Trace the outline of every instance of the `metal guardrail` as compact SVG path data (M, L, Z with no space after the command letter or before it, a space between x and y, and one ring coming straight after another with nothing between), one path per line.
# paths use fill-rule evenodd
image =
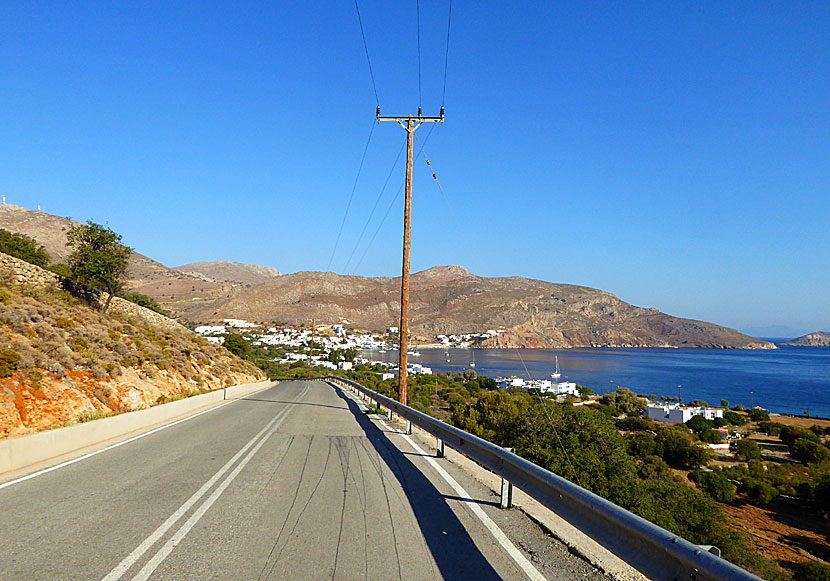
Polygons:
M415 410L352 381L338 377L329 376L312 379L321 380L365 394L376 402L507 480L576 527L651 579L682 580L759 580L760 578L708 552L702 548L533 463L492 443Z

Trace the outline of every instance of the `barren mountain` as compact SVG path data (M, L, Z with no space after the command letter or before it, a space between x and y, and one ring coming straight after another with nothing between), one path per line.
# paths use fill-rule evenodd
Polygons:
M751 338L735 330L709 323L673 317L652 309L635 307L606 292L585 287L551 283L518 277L486 278L475 276L458 265L430 269L412 275L410 313L412 334L424 341L437 334L480 332L489 329L503 329L507 331L483 345L503 347L558 347L603 346L760 348L775 348L771 343ZM302 272L282 276L248 289L241 289L224 299L189 310L189 318L205 321L227 318L240 318L255 321L279 321L291 324L305 322L312 318L320 322L333 323L345 320L357 328L380 329L397 324L400 310L399 295L400 279L342 276L329 273Z
M12 205L0 205L0 228L32 237L45 247L54 263L64 262L72 250L66 246L66 231L80 224L73 220ZM128 286L137 287L154 282L176 280L187 278L198 280L171 269L134 251L129 261Z
M484 346L568 347L616 345L682 347L775 348L772 344L714 324L672 317L656 310L635 307L606 292L590 288L532 280L519 277L491 278L476 277L457 265L430 269L412 276L411 332L425 342L436 334L479 332L489 329L506 330ZM130 262L128 287L155 298L172 314L189 320L206 322L226 318L240 318L253 321L299 323L312 319L332 323L346 320L356 328L383 329L398 322L400 310L399 297L400 279L342 276L331 273L304 272L278 276L273 269L233 263L201 263L170 269L137 253ZM64 228L77 223L65 219L13 206L0 206L0 228L29 235L41 242L55 259L67 257Z
M792 346L828 347L830 347L830 332L819 331L811 333L784 343L781 345Z
M281 275L276 269L252 264L245 264L236 262L216 261L214 262L201 262L175 267L177 271L200 278L209 282L214 282L230 284L238 284L244 286L251 286L256 285Z

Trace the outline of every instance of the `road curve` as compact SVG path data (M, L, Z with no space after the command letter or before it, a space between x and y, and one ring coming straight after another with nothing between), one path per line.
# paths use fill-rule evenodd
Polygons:
M7 579L402 579L527 579L527 569L499 543L471 506L478 505L510 537L524 560L545 578L603 578L600 574L543 534L518 511L500 511L489 491L445 461L440 465L460 483L453 488L413 445L386 423L365 415L356 400L324 382L286 382L79 462L0 489L0 577ZM460 485L472 498L458 494Z

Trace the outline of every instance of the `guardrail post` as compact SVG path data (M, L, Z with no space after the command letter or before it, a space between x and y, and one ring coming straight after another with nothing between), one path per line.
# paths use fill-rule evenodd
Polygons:
M390 407L388 410L388 420L391 421L393 417L393 411Z
M513 486L511 482L502 477L501 484L501 489L500 508L505 509L512 508L513 504L512 500L513 492ZM513 452L513 448L505 448L506 451Z
M439 458L443 458L445 455L445 445L444 441L438 438L436 438L436 457Z
M408 420L407 419L406 428L406 433L407 435L411 435L412 433L412 422Z

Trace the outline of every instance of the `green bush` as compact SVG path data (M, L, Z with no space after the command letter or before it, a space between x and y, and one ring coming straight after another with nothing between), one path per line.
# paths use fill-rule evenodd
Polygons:
M749 417L751 421L759 422L764 421L770 421L770 416L766 411L756 408L749 411Z
M734 486L724 475L719 472L708 472L699 470L690 473L689 478L704 492L718 502L731 502L735 499Z
M830 581L830 565L823 563L812 561L807 561L795 565L794 570L793 581Z
M730 446L731 451L735 454L736 458L741 461L760 460L761 458L761 453L760 448L756 441L746 438L734 441Z
M19 367L21 357L18 353L10 349L0 347L0 378L10 377Z
M0 251L9 255L44 268L48 265L50 258L43 245L39 245L37 241L30 237L22 234L12 233L0 228Z

